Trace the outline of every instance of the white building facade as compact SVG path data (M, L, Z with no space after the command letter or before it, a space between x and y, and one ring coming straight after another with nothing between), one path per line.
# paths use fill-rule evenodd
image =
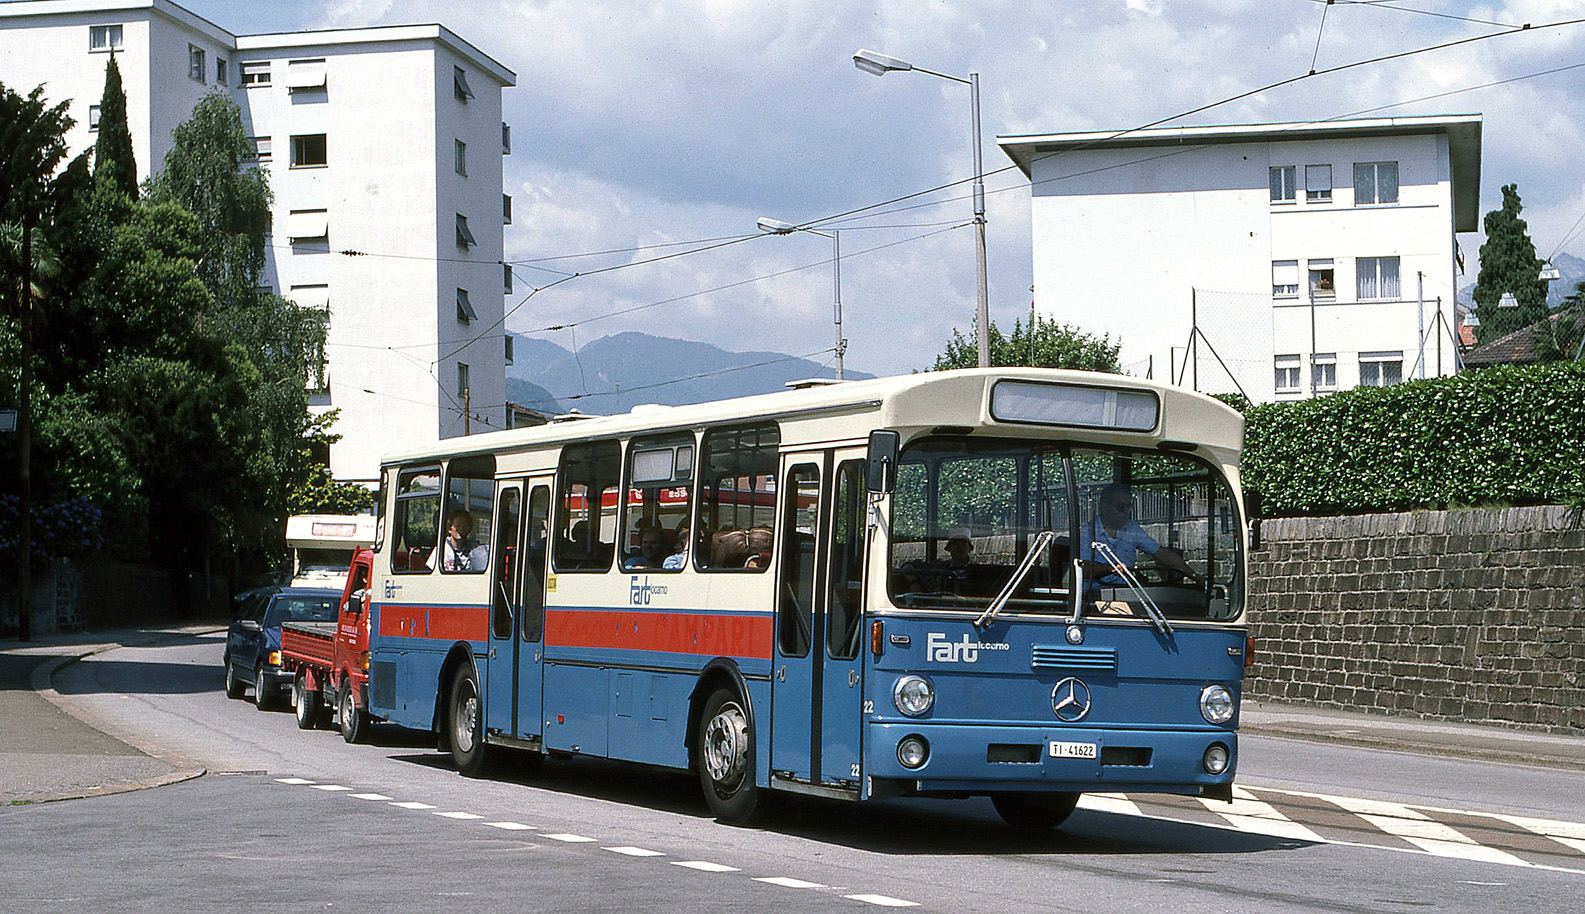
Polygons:
M23 95L42 83L50 105L68 99L77 124L67 136L73 154L94 144L107 57L113 51L122 75L140 181L160 169L173 131L206 93L224 92L238 104L275 198L265 283L298 306L323 312L329 325L325 369L310 397L315 411L338 410L330 461L337 480L373 482L382 454L457 435L506 428L504 299L511 275L501 262L511 201L503 192L503 155L509 152L510 131L501 118L501 91L516 83L513 73L440 25L236 36L166 0L28 0L0 5L0 80Z
M1000 146L1031 180L1034 277L1037 306L1050 318L1120 341L1124 370L1212 392L1241 392L1256 402L1304 398L1361 385L1382 385L1457 371L1454 291L1461 265L1456 233L1477 230L1481 124L1479 114L1277 124L1174 128L1000 137Z

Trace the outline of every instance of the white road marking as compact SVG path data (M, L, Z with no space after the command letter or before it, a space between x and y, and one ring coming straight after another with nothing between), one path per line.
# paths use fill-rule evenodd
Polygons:
M1492 818L1518 826L1562 844L1574 850L1585 853L1585 823L1580 823L1529 817L1493 814Z
M615 847L605 847L601 849L628 856L639 857L646 857L665 856L662 852L655 851L637 847L627 846L619 846Z
M1252 793L1235 787L1233 802L1199 798L1204 806L1243 832L1315 842L1323 842L1322 837L1307 827L1290 819L1268 803L1254 799Z
M345 786L330 784L314 784L313 789L331 792L342 792L349 791L353 789Z
M844 898L875 905L891 907L907 907L918 906L917 902L908 901L878 894L856 894L843 896Z
M1082 794L1077 805L1081 808L1099 812L1136 816L1145 815L1136 803L1128 799L1122 794L1098 794Z
M1405 805L1353 798L1329 797L1329 801L1349 811L1387 834L1395 836L1429 853L1440 856L1529 867L1534 865L1508 852L1485 846L1451 827L1432 820L1422 812Z
M536 830L536 827L515 822L507 821L491 822L482 823L488 826L511 831Z
M737 868L705 861L675 861L671 864L700 871L717 873L738 872Z
M417 802L408 801L406 802L394 802L390 804L395 807L413 810L431 810L436 808L435 806Z
M355 793L348 796L362 800L379 801L388 801L393 798L385 795L374 793Z
M565 833L545 834L544 838L569 843L581 843L594 842L595 839L575 834Z
M465 812L435 812L434 815L451 819L460 820L479 820L485 818L482 816Z
M313 781L296 777L289 777L287 778L280 778L274 779L279 783L290 785L310 785L316 783Z
M811 889L826 888L826 885L787 877L760 877L753 880L768 884L797 889Z

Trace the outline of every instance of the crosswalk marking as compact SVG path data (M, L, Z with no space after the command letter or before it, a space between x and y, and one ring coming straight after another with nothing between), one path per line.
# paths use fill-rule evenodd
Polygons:
M1083 794L1079 801L1079 807L1099 812L1111 813L1134 816L1143 816L1144 814L1135 802L1126 798L1123 794L1096 794Z

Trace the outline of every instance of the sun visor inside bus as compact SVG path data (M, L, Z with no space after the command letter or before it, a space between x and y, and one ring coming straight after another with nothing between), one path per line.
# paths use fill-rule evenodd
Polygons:
M1159 414L1159 402L1155 393L1147 391L1020 381L999 381L992 390L991 414L997 421L1137 431L1149 431L1155 428Z
M451 477L460 477L489 479L494 477L496 464L494 455L471 455L451 459L448 469Z

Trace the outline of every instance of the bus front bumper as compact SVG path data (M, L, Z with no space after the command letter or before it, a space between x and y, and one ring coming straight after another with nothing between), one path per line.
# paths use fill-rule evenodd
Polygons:
M865 772L871 779L871 794L976 794L1009 791L1107 792L1126 791L1222 796L1230 789L1237 763L1236 733L1225 730L1161 730L935 723L934 722L868 723L864 739ZM908 740L924 742L924 762L914 767L905 766L901 757L918 756L918 746Z

